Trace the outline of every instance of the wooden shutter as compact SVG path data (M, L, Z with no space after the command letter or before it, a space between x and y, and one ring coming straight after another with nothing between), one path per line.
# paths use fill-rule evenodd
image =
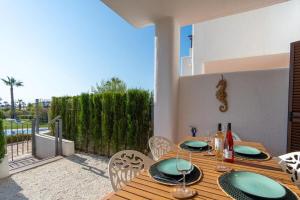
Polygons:
M290 69L289 90L289 111L288 132L288 143L287 148L288 146L288 152L299 151L300 151L300 41L291 44L290 61Z

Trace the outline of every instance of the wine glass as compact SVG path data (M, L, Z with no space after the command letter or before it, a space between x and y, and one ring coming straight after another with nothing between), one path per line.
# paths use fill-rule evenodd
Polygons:
M212 146L213 136L213 132L209 130L207 130L206 133L206 138L208 139L206 139L208 146L207 153L208 155L212 155L213 154L212 151Z
M219 146L220 150L221 153L217 153L216 157L218 162L216 167L217 171L224 172L228 171L231 169L225 165L224 162L224 144L226 136L226 125L224 122L222 125L222 130L221 130L224 136L223 141L223 143Z
M176 167L179 173L183 175L183 181L181 187L178 187L174 189L172 193L174 197L179 198L187 198L192 196L195 194L195 190L186 187L186 175L187 175L192 171L193 167L191 159L191 152L182 150L178 150L176 160Z

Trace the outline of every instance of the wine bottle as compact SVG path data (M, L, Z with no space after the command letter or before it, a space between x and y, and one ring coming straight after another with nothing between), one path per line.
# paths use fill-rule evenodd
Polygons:
M229 162L234 162L234 151L233 147L234 145L233 138L231 130L231 123L228 123L227 127L227 131L224 144L224 161Z
M215 153L217 160L221 161L223 156L222 153L223 155L224 141L224 133L222 131L222 124L220 123L218 123L218 129L215 136Z

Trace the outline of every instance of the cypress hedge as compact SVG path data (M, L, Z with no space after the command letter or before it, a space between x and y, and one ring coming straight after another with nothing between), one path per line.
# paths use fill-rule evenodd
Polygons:
M111 91L95 94L81 94L80 96L68 97L53 97L51 104L51 118L61 114L63 121L63 134L64 138L75 141L75 148L78 150L83 150L87 152L92 152L97 154L110 156L118 151L126 149L131 149L140 151L144 153L148 153L148 147L147 143L149 138L153 135L153 124L152 120L153 94L145 90L135 89L131 89L125 92L111 92Z
M3 157L4 159L5 153L5 139L3 125L3 121L4 120L0 119L0 162L1 164Z
M93 133L92 131L94 146L94 153L103 152L103 146L102 127L102 94L94 94L93 97L92 101L93 101L94 108L93 112L94 112L92 123L93 122L92 126L93 128Z
M106 151L106 155L110 156L111 145L112 141L113 131L114 122L113 120L114 114L113 99L114 93L112 92L104 92L102 98L102 130L104 142L104 144Z
M80 110L81 110L80 114L80 118L79 122L81 137L82 135L82 141L81 145L83 149L84 146L86 152L88 152L89 141L90 129L90 117L91 119L90 113L91 115L90 108L90 98L89 94L83 93L85 94L81 94L80 99Z

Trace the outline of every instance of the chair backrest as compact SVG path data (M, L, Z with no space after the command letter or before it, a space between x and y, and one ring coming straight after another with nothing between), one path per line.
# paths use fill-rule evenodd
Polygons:
M113 190L116 191L120 189L128 182L132 180L135 177L140 174L141 170L146 169L148 169L154 162L153 160L141 153L137 151L131 150L125 150L117 153L112 156L109 162L108 166L109 176Z
M233 139L236 141L242 141L238 134L236 132L232 132L233 136Z
M149 139L148 144L152 155L154 160L156 161L160 159L160 157L172 150L174 146L174 144L166 138L159 136L153 136Z
M282 170L288 174L295 185L300 188L300 167L300 152L293 152L291 153L290 153L279 156L279 165L281 166Z

